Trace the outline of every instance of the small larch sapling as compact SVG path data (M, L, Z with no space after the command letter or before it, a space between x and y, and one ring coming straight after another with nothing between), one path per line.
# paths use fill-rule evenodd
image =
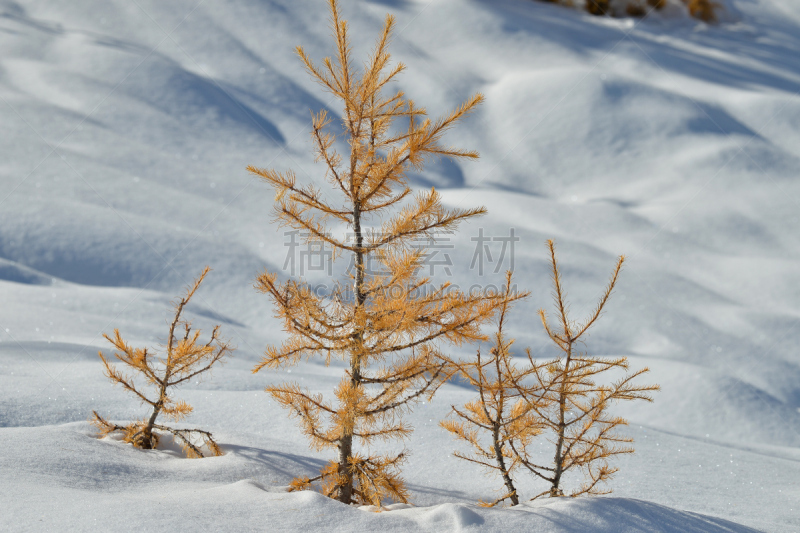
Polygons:
M470 384L478 394L477 398L459 407L451 406L455 418L442 421L440 425L455 436L461 442L469 445L472 453L454 452L455 457L478 464L491 473L500 475L505 486L503 495L490 502L481 502L481 506L492 507L506 500L513 505L519 505L520 497L513 477L521 464L513 450L524 449L545 429L537 413L546 407L546 401L535 383L532 388L524 382L537 371L537 364L527 350L528 359L521 364L515 362L511 348L514 341L505 335L504 327L512 302L527 297L528 293L512 292L512 273L508 271L503 296L504 300L497 323L497 329L494 335L494 344L487 357L479 350L475 359L463 361L453 361L461 378Z
M103 335L118 350L113 354L119 361L137 372L148 385L155 388L155 395L146 394L140 385L134 384L134 376L123 373L99 352L107 377L135 395L144 403L153 407L149 418L135 421L124 426L114 424L104 419L94 410L92 422L100 431L102 436L118 431L124 434L123 440L143 449L155 449L159 441L158 430L171 434L181 445L188 458L204 457L203 445L215 455L221 455L221 450L209 432L198 429L177 429L155 423L160 414L176 422L184 420L194 409L183 400L175 400L170 396L172 389L210 370L213 365L232 353L233 348L219 337L219 326L215 326L208 341L204 344L200 340L200 330L192 330L191 322L181 319L181 314L210 269L206 267L181 299L175 303L175 314L171 323L164 357L159 357L148 348L133 348L122 339L119 330L115 329L113 337ZM197 436L202 444L195 442Z

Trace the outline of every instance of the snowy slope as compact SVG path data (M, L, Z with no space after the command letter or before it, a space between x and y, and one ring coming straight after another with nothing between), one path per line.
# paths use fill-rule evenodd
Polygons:
M418 508L374 515L311 495L280 492L295 474L312 474L327 457L310 450L292 421L261 391L267 383L288 378L276 372L249 373L265 346L283 338L267 300L251 288L261 270L282 271L287 257L286 237L271 221L272 192L244 172L246 164L295 170L301 179L320 180L324 172L308 154L309 109L340 110L307 76L292 52L301 43L315 59L331 52L323 0L0 1L0 289L5 303L0 311L0 495L9 512L0 513L0 528L16 530L89 529L109 515L140 526L327 529L533 529L545 531L796 531L800 526L800 184L800 2L796 0L731 0L724 24L710 27L676 13L642 21L601 19L567 8L525 0L343 0L344 15L352 23L356 55L368 52L387 11L399 18L392 55L409 66L397 85L433 114L442 114L478 90L486 95L486 104L447 138L455 145L480 150L479 163L434 162L413 184L440 190L449 206L487 205L490 215L466 227L451 240L452 280L462 285L499 283L493 264L482 273L469 268L480 229L488 236L519 235L514 257L517 282L533 294L512 319L517 342L543 357L553 354L532 312L550 304L544 239L556 238L574 313L587 312L620 252L630 257L614 298L586 346L591 353L629 356L635 366L647 365L662 389L653 405L619 407L630 420L638 454L620 461L612 498L537 503L520 510L485 510L472 505L501 485L451 456L455 443L436 425L452 404L469 400L471 391L451 384L409 418L417 430L406 445L412 454L404 472ZM165 335L170 301L207 263L214 269L188 311L205 331L218 322L239 350L211 379L185 388L181 395L197 409L190 422L215 432L227 455L191 462L169 450L148 452L93 438L86 420L93 408L120 422L142 416L142 407L104 379L96 353L107 348L100 334L117 328L134 343L156 345ZM288 376L319 392L331 391L342 368L308 363Z

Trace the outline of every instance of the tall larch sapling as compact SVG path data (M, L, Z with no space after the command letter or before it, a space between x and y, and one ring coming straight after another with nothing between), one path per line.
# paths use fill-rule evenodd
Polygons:
M556 310L555 324L551 324L544 309L538 312L548 336L561 352L561 356L547 364L535 367L535 378L545 407L533 407L554 447L552 464L540 465L523 449L514 449L515 457L532 473L549 484L549 488L538 496L564 496L564 475L573 470L582 470L586 481L567 494L571 496L610 493L610 489L602 488L602 484L610 479L618 469L608 464L608 459L617 455L633 453L632 439L621 434L616 430L627 424L626 420L610 413L610 409L617 401L636 400L653 401L649 393L659 390L658 385L636 385L634 380L648 371L647 367L627 374L628 364L626 357L607 358L590 356L577 348L586 333L598 320L611 296L624 261L624 256L619 257L607 286L593 312L582 323L571 320L555 251L555 243L550 239L547 244L550 257L553 297ZM603 377L613 370L624 373L618 380L609 382Z
M325 111L313 115L312 139L317 160L324 162L331 195L312 185L299 185L294 173L247 167L275 189L275 212L280 223L300 232L308 242L332 248L334 257L351 256L353 271L345 282L336 282L328 295L317 293L297 278L279 282L277 274L266 272L257 277L256 288L269 295L289 337L281 346L268 346L264 358L254 369L291 367L304 358L339 359L346 363L344 375L330 400L290 383L268 386L266 391L297 418L313 449L336 449L336 457L315 477L294 479L293 490L307 489L318 480L323 493L342 502L379 505L386 498L405 503L409 496L398 471L406 453L370 454L369 445L377 440L404 439L413 430L400 416L416 401L430 397L454 372L440 352L442 343L455 344L484 339L479 327L490 319L502 298L467 295L446 284L434 287L427 278L418 277L427 250L416 243L456 229L460 222L483 214L485 209L446 209L434 188L412 195L405 173L410 169L421 170L428 157L477 158L477 153L440 145L442 135L483 100L478 94L447 116L434 121L402 93L384 94L390 83L405 67L400 63L390 68L387 47L395 21L388 15L381 37L360 73L352 58L348 23L340 18L337 1L329 0L336 55L316 65L299 46L296 50L311 76L342 103L341 129L348 151L342 155L336 148L337 133L327 132L332 119ZM404 119L408 126L399 131L392 127L396 119Z

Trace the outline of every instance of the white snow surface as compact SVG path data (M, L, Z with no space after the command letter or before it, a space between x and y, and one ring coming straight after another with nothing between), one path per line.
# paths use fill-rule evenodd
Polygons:
M267 298L253 291L253 279L264 269L285 273L288 239L272 219L272 191L244 171L246 164L295 171L301 180L322 182L325 169L310 156L309 110L342 111L304 72L292 49L301 44L317 60L332 52L324 0L0 0L0 294L0 530L21 531L118 529L201 531L714 531L800 531L800 0L727 0L722 24L710 26L689 18L679 9L643 20L596 18L580 11L527 0L342 0L358 58L369 52L387 11L398 17L392 55L409 66L396 85L437 116L479 90L487 96L482 108L448 135L449 143L481 151L479 162L434 161L411 181L416 188L437 187L450 207L487 206L489 215L464 227L450 242L451 273L434 276L463 286L501 283L493 262L481 273L470 267L477 235L519 237L514 254L515 281L532 296L515 308L510 332L539 358L555 355L533 313L551 304L544 239L555 238L574 314L588 313L619 253L629 257L616 293L585 347L593 355L626 355L663 389L652 404L619 405L638 453L620 460L612 497L537 501L514 509L484 509L475 502L497 498L503 483L450 455L458 446L437 424L453 405L472 399L473 392L453 382L408 416L416 431L404 445L411 455L403 470L415 506L376 513L346 506L313 492L287 493L284 488L295 475L314 475L331 454L311 450L293 421L262 390L269 383L291 379L315 391L329 393L343 374L342 363L305 362L290 371L250 373L265 347L285 338ZM172 446L145 452L110 438L98 440L87 420L93 409L118 422L143 417L147 409L104 377L96 351L112 352L100 335L118 329L135 346L157 346L166 335L170 303L207 263L213 268L186 315L207 332L217 322L239 348L227 364L177 394L196 408L186 425L212 430L225 456L187 460ZM544 489L533 479L519 477L523 498ZM452 350L469 358L474 345ZM501 244L491 242L496 264ZM307 279L325 281L315 270Z

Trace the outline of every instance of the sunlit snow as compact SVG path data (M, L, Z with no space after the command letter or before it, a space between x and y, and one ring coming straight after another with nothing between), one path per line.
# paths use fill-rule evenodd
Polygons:
M268 383L292 379L315 392L331 393L344 367L308 362L287 371L250 372L266 346L285 338L268 299L253 289L253 279L263 269L291 274L291 236L272 222L273 191L246 173L246 165L296 171L299 180L323 182L324 170L310 154L310 109L341 113L335 101L307 76L293 50L300 43L317 60L332 52L324 0L0 0L0 389L0 529L15 531L118 529L204 531L661 531L794 532L800 529L800 0L726 0L722 23L709 26L679 11L642 20L598 18L574 9L528 0L341 0L359 58L369 53L387 11L398 17L392 57L408 66L396 85L433 115L443 114L477 91L487 96L481 109L447 135L448 143L481 152L479 162L433 161L410 181L417 188L437 187L449 207L487 206L489 213L448 238L449 275L439 263L433 277L462 287L500 285L513 257L516 282L532 296L516 308L509 326L519 349L529 346L538 358L555 355L534 312L551 304L545 239L555 238L575 317L588 313L620 253L628 258L613 298L584 347L592 355L628 355L633 367L650 366L649 381L662 384L653 404L619 405L638 453L620 460L612 497L541 500L513 509L483 509L476 502L497 498L503 483L451 455L457 445L437 422L474 393L457 383L445 385L431 403L416 405L404 474L415 506L378 513L346 506L314 492L286 493L293 476L313 476L330 456L310 450L297 425L262 391ZM144 416L147 409L104 377L97 352L111 353L101 334L118 329L134 345L156 345L165 339L173 300L206 264L213 269L185 313L207 334L216 323L238 348L228 363L176 393L196 408L187 423L213 432L226 455L188 461L174 445L146 452L110 438L98 440L87 421L93 408L119 423ZM323 284L328 274L307 262L304 277ZM534 479L521 476L522 497L543 491ZM476 261L476 243L488 245L491 256ZM464 346L452 352L469 358L476 347ZM334 263L334 274L347 268L345 259Z

